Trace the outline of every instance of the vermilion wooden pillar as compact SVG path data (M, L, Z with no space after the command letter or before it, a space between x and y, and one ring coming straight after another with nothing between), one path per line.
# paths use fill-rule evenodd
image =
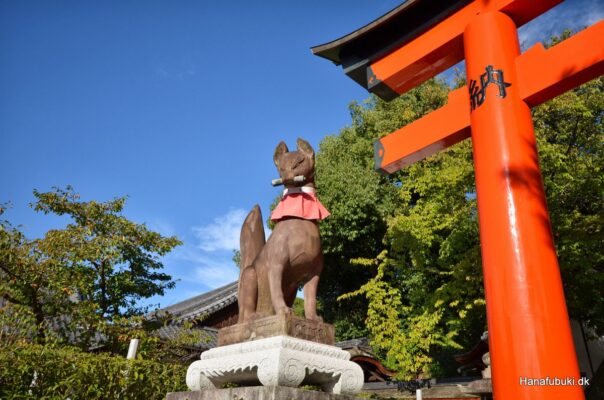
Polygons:
M464 48L471 106L470 117L475 168L481 244L489 330L489 341L493 372L494 397L498 400L549 400L554 399L575 400L585 398L579 383L579 373L543 188L530 109L521 97L516 64L517 57L520 53L515 23L508 16L500 12L487 12L474 17L464 31ZM552 380L549 385L530 385L532 379L548 378ZM574 378L574 385L554 385L556 377L565 384L571 382L566 378Z

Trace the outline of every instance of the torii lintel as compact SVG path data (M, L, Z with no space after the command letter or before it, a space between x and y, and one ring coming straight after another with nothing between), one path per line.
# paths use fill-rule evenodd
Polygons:
M546 50L541 43L536 44L516 59L520 96L530 107L536 106L570 89L600 76L604 71L604 47L594 48L593 44L604 38L604 21L600 21L589 28ZM470 137L470 101L467 87L462 87L451 92L448 97L448 104L390 134L385 136L374 143L375 165L376 170L388 174L396 171Z

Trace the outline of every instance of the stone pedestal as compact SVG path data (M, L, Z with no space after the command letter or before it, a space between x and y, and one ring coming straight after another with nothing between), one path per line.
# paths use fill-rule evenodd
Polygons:
M361 366L349 360L349 353L336 347L288 336L281 335L251 341L223 346L208 350L201 355L201 359L192 363L187 372L187 385L191 390L214 389L226 383L233 383L246 386L261 384L265 386L285 386L295 388L303 383L320 386L325 392L340 394L354 394L361 390L364 378Z
M276 386L271 387L257 386L252 387L243 387L223 389L214 389L199 391L168 393L166 400L358 400L358 398L348 395L341 395L293 388Z
M292 337L330 345L334 345L334 326L322 322L309 320L290 314L288 315L275 315L255 320L251 322L233 325L219 330L218 337L218 346L222 346L226 345L276 336L284 335Z
M482 396L491 394L493 393L492 382L491 378L486 379L482 379L471 382L468 386L462 388L462 392L464 393L478 395Z
M490 357L490 353L488 352L482 356L482 360L486 367L482 372L482 379L471 382L469 385L463 388L464 393L480 395L482 399L487 397L485 396L492 394L493 390L492 385L491 374Z

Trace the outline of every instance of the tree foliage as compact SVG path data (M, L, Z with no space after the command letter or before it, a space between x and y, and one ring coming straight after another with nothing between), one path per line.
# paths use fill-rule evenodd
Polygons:
M321 200L333 215L321 223L321 233L326 267L322 275L320 286L320 296L324 305L324 314L327 319L335 322L338 338L347 339L362 336L367 333L363 323L365 317L366 301L360 298L352 299L345 304L334 301L340 294L353 291L370 278L373 272L351 262L351 259L362 257L374 258L383 250L382 241L388 228L388 221L403 203L398 191L401 174L387 177L375 173L373 161L373 140L444 104L447 88L435 82L431 82L422 89L414 89L407 95L387 104L372 97L364 105L353 103L350 107L352 125L342 129L338 135L326 137L320 144L316 162L318 194Z
M32 320L35 324L32 334L41 344L52 338L63 342L78 343L85 347L91 344L104 331L115 328L114 319L142 313L146 308L137 306L137 301L158 294L175 285L171 277L161 271L163 266L159 258L181 243L176 237L165 237L129 220L121 214L126 199L122 197L105 202L82 201L71 187L47 192L34 191L35 201L31 206L35 211L69 217L71 222L64 229L51 229L40 239L27 239L22 232L5 221L0 222L0 292L0 297L9 302L2 310L2 317L18 321Z
M39 241L26 239L22 232L5 221L0 221L0 297L4 303L1 311L2 325L14 330L15 336L21 334L34 336L41 342L46 341L48 332L65 333L72 330L74 321L83 322L90 310L86 302L73 309L76 287L73 283L79 281L81 271L67 269L58 261L49 257L38 247ZM10 324L11 320L17 323ZM71 314L70 318L64 317Z
M106 354L92 354L83 352L76 348L66 347L60 348L22 343L9 346L0 343L0 398L8 400L21 399L163 399L168 392L186 390L185 379L186 367L182 365L141 359L131 360Z
M567 303L571 316L591 327L598 336L604 335L604 255L602 249L604 238L604 128L602 123L604 117L604 79L602 77L568 92L533 110L539 153L550 215L560 264Z
M471 144L468 140L385 178L373 171L372 142L445 104L449 86L442 81L432 80L388 103L373 97L363 105L351 104L352 124L322 141L317 158L317 177L320 199L334 215L320 225L327 263L319 295L336 326L338 336L343 338L369 332L374 348L388 366L406 378L435 375L447 370L451 352L473 346L486 328L482 275ZM567 93L533 110L540 159L570 314L591 327L599 334L604 334L603 258L602 251L603 194L602 156L603 138L604 80L600 78Z

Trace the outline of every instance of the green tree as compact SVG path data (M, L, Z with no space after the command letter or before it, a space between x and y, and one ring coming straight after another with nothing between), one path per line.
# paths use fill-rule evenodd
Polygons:
M560 264L567 303L571 317L587 325L599 336L604 335L604 253L601 248L604 241L604 156L604 78L602 77L564 94L533 110L539 153L553 232Z
M40 240L29 241L18 229L13 227L6 221L0 221L0 299L4 300L4 304L0 311L3 326L12 329L20 328L15 331L15 337L33 335L41 344L48 339L47 332L66 332L71 322L82 318L74 318L75 312L85 314L87 304L81 303L77 308L73 308L75 300L74 296L77 286L79 271L66 269L60 263L44 254L38 247ZM71 319L63 317L67 315L72 315ZM4 331L5 336L10 332Z
M105 202L81 201L71 187L47 192L34 191L35 201L32 205L34 210L47 214L51 213L70 217L71 222L64 228L50 230L40 239L28 240L20 231L4 221L0 233L0 271L6 277L0 285L0 297L20 307L22 312L29 312L34 316L37 328L36 339L44 342L48 332L59 332L63 340L77 341L85 345L112 320L118 317L130 316L143 312L147 309L137 305L138 300L159 294L174 286L174 282L169 275L161 272L163 266L159 257L166 254L181 242L175 237L165 237L148 229L145 225L132 222L121 214L125 203L124 197Z
M363 258L352 261L372 271L377 267L377 274L358 290L341 297L363 296L369 300L366 323L373 339L372 343L389 367L400 372L400 378L410 379L436 374L443 366L436 362L436 355L443 350L455 350L474 344L484 329L484 305L481 275L476 206L474 195L471 150L469 143L463 143L409 168L398 190L402 202L395 214L388 219L388 228L383 238L383 252L375 259Z
M318 196L333 215L320 225L326 267L321 278L319 296L324 305L324 315L328 321L334 321L338 339L348 339L366 335L367 331L364 325L366 301L361 298L350 299L345 303L335 301L339 295L355 290L369 279L375 272L351 262L355 257L375 258L383 249L383 239L387 231L388 221L403 203L397 189L405 175L405 171L386 177L374 172L373 151L373 141L426 113L443 105L448 89L445 84L432 80L421 89L414 89L408 94L390 103L386 103L373 97L364 104L353 103L350 107L352 125L342 129L338 135L326 137L320 144L316 160Z
M134 223L121 215L126 199L122 197L102 203L94 201L85 202L79 200L79 196L70 186L66 190L58 189L52 192L40 193L34 189L34 196L38 199L33 205L34 210L42 212L69 216L73 222L61 230L50 230L39 244L40 249L54 259L59 260L70 269L82 269L88 273L91 285L87 290L80 292L80 296L97 304L101 315L105 317L135 314L145 310L136 305L138 300L164 293L165 289L174 287L174 283L169 275L158 271L164 268L159 258L181 243L176 237L164 237L150 230L143 224Z

